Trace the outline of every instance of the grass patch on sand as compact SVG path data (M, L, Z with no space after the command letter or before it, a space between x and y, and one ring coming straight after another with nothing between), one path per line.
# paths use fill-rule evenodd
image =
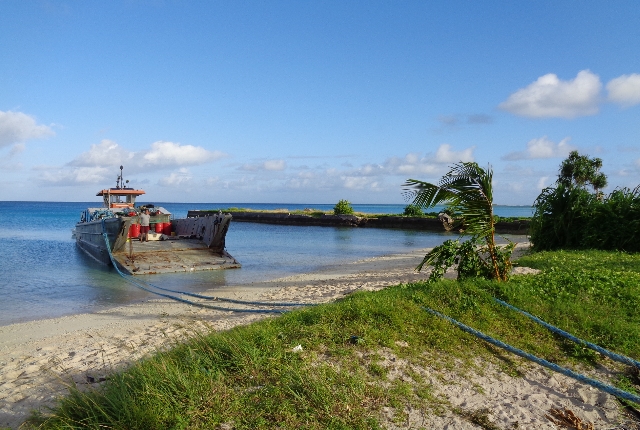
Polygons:
M73 389L49 415L34 417L28 425L44 429L79 428L174 429L226 428L245 429L265 428L369 429L382 428L383 408L393 413L392 421L402 423L410 406L435 414L451 408L416 368L433 369L460 373L483 370L475 368L478 357L502 363L506 372L518 375L521 360L496 349L423 310L426 305L507 343L559 364L592 366L601 358L565 341L529 320L497 304L491 297L497 296L587 340L635 358L640 358L640 256L606 252L549 252L522 257L519 264L542 269L542 274L517 276L504 283L476 280L461 282L444 280L433 284L419 283L395 286L375 293L356 293L337 302L303 309L224 332L195 335L191 341L146 359L123 372L114 374L99 389L83 392ZM484 420L482 413L463 413L472 423ZM627 389L639 389L630 377L619 378ZM404 377L393 376L404 366ZM293 352L296 345L302 345L302 352Z

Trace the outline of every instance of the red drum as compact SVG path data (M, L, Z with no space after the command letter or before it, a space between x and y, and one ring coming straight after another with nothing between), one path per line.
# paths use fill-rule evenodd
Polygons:
M128 237L131 238L138 238L140 235L140 225L138 224L131 224L130 227L128 234Z
M164 231L163 230L164 223L156 223L155 226L155 232L160 234Z
M171 222L165 222L163 226L163 234L167 236L171 236L172 227Z

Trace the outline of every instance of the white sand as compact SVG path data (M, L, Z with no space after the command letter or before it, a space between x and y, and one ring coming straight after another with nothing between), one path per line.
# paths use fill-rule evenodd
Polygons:
M195 331L209 329L222 330L268 317L263 314L236 313L205 309L163 299L108 310L92 314L83 314L0 327L0 426L18 427L31 411L52 405L55 398L65 394L69 384L87 385L98 382L113 370L118 369L155 350L166 348ZM521 428L555 428L543 415L552 407L568 407L581 418L596 424L596 428L614 428L621 418L613 397L531 364L525 378L514 378L502 373L493 365L487 364L483 376L447 374L431 369L419 370L432 379L437 390L454 405L469 409L490 408L492 420L505 429L517 420ZM407 254L386 256L340 265L319 272L215 290L215 295L234 299L288 301L315 303L330 301L357 290L375 290L391 285L424 279L426 274L413 271L426 252L422 250ZM452 413L436 416L425 415L423 411L410 411L406 427L387 422L390 428L424 427L431 428L475 428L469 422ZM389 366L401 367L401 360L389 360ZM219 306L238 307L234 305L216 302Z

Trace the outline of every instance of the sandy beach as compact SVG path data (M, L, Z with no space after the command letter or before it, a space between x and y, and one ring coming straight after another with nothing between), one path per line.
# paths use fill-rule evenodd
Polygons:
M56 397L64 395L69 385L89 386L101 382L109 373L122 368L147 354L169 347L197 331L222 330L274 316L269 314L245 313L215 310L192 306L163 298L89 314L83 314L17 324L0 327L0 426L18 427L32 410L52 405ZM433 369L421 369L440 393L447 397L452 405L464 408L487 408L493 421L502 428L509 428L516 421L521 428L558 428L544 416L552 408L568 408L584 421L593 423L596 428L633 428L617 427L624 419L614 398L568 378L532 364L524 363L525 377L513 377L500 372L497 366L487 363L482 375L463 376L451 372L444 375ZM357 290L373 291L392 285L424 279L426 274L413 271L426 250L421 250L410 253L372 258L328 268L322 271L244 285L231 286L216 290L215 295L222 298L268 301L292 301L312 304L331 301ZM387 422L388 428L478 428L452 412L437 416L426 415L421 411L412 411L406 427ZM394 377L403 377L403 362L389 355L387 365L392 368ZM607 378L606 370L590 372L598 378ZM215 302L219 306L239 308L235 304ZM519 244L521 250L527 247Z

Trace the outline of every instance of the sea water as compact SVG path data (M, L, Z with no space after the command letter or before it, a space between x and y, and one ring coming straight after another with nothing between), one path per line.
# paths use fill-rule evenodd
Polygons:
M21 202L0 202L0 325L86 312L94 312L105 308L151 299L154 295L133 286L120 277L114 269L95 262L78 249L71 234L81 212L89 206L96 207L97 203ZM389 254L436 246L449 238L456 238L457 234L394 229L307 226L303 227L237 222L232 222L226 240L227 251L243 265L238 269L156 275L143 277L156 285L184 291L198 291L230 285L243 284L326 268L340 263ZM185 217L188 210L236 207L254 209L287 209L292 211L308 208L330 211L333 205L310 204L188 203L155 203L170 211L176 217ZM352 205L356 211L368 213L401 213L405 205ZM531 207L496 206L496 214L503 216L531 216Z

